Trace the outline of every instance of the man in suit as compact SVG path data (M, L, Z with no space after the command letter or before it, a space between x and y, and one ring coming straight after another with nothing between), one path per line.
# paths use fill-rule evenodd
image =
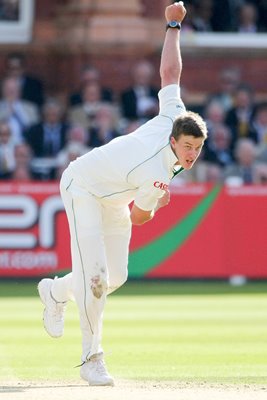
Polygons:
M258 164L256 157L257 153L257 149L255 144L252 139L248 138L239 138L236 144L235 149L235 156L236 162L226 167L224 172L225 182L228 184L251 184L256 183L256 179Z
M153 76L154 70L152 64L145 60L143 60L136 64L133 70L133 85L122 93L121 100L122 112L124 117L130 120L137 120L139 119L145 122L149 119L154 117L158 111L158 89L151 85L151 81Z
M249 138L257 144L257 136L252 123L254 115L255 108L253 95L253 91L248 85L244 84L240 84L237 88L235 92L234 103L234 107L230 109L226 115L225 121L231 130L232 134L232 146L234 147L239 138Z
M55 171L56 167L55 162L55 158L60 150L63 148L66 142L66 133L68 126L63 120L63 114L61 104L57 101L53 99L49 99L43 106L43 117L41 122L28 129L25 134L25 138L32 150L33 156L37 159L35 172L40 179L53 179L55 176ZM50 163L46 162L42 159L50 160Z
M93 66L89 65L84 66L84 67L81 72L80 81L80 86L79 90L71 94L69 98L69 103L71 107L75 106L80 105L83 103L83 92L85 87L90 84L95 84L100 85L100 95L100 100L104 102L112 102L113 100L113 93L111 89L109 88L103 87L100 84L100 73L98 69Z
M20 87L22 99L33 103L39 107L43 106L44 100L44 86L42 81L30 75L25 73L25 62L24 58L22 54L10 54L7 59L7 75L17 79Z

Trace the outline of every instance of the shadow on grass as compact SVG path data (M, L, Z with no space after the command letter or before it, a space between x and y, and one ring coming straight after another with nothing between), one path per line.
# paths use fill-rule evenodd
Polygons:
M179 295L217 295L229 294L233 295L244 294L267 294L267 281L249 282L241 286L232 286L227 281L180 281L174 280L170 281L162 280L163 281L155 280L130 280L113 294L111 296L129 296L170 295L174 296ZM37 288L38 280L27 280L23 279L19 280L2 279L0 283L0 297L38 297Z

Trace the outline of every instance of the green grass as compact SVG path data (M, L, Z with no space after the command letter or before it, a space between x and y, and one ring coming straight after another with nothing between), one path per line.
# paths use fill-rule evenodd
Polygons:
M116 377L128 379L173 380L184 382L239 383L265 384L267 379L267 283L251 283L241 287L233 287L225 283L216 282L204 283L190 283L182 282L160 283L130 282L109 298L105 312L103 343L110 372ZM68 305L65 333L61 339L52 339L45 332L42 325L42 305L37 296L35 282L15 282L3 281L0 286L0 382L13 380L22 381L49 380L54 381L78 379L79 371L73 367L80 363L80 334L77 308L73 302Z

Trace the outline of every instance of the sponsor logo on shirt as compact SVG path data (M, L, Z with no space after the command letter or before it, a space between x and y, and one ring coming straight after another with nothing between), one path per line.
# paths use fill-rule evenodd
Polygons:
M155 181L153 185L154 185L154 187L165 191L168 190L168 185L164 183L159 181Z

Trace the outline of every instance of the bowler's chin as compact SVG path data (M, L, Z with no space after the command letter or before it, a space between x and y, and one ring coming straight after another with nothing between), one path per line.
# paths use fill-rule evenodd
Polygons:
M194 163L195 162L187 162L187 161L182 165L185 170L189 170L193 167Z

